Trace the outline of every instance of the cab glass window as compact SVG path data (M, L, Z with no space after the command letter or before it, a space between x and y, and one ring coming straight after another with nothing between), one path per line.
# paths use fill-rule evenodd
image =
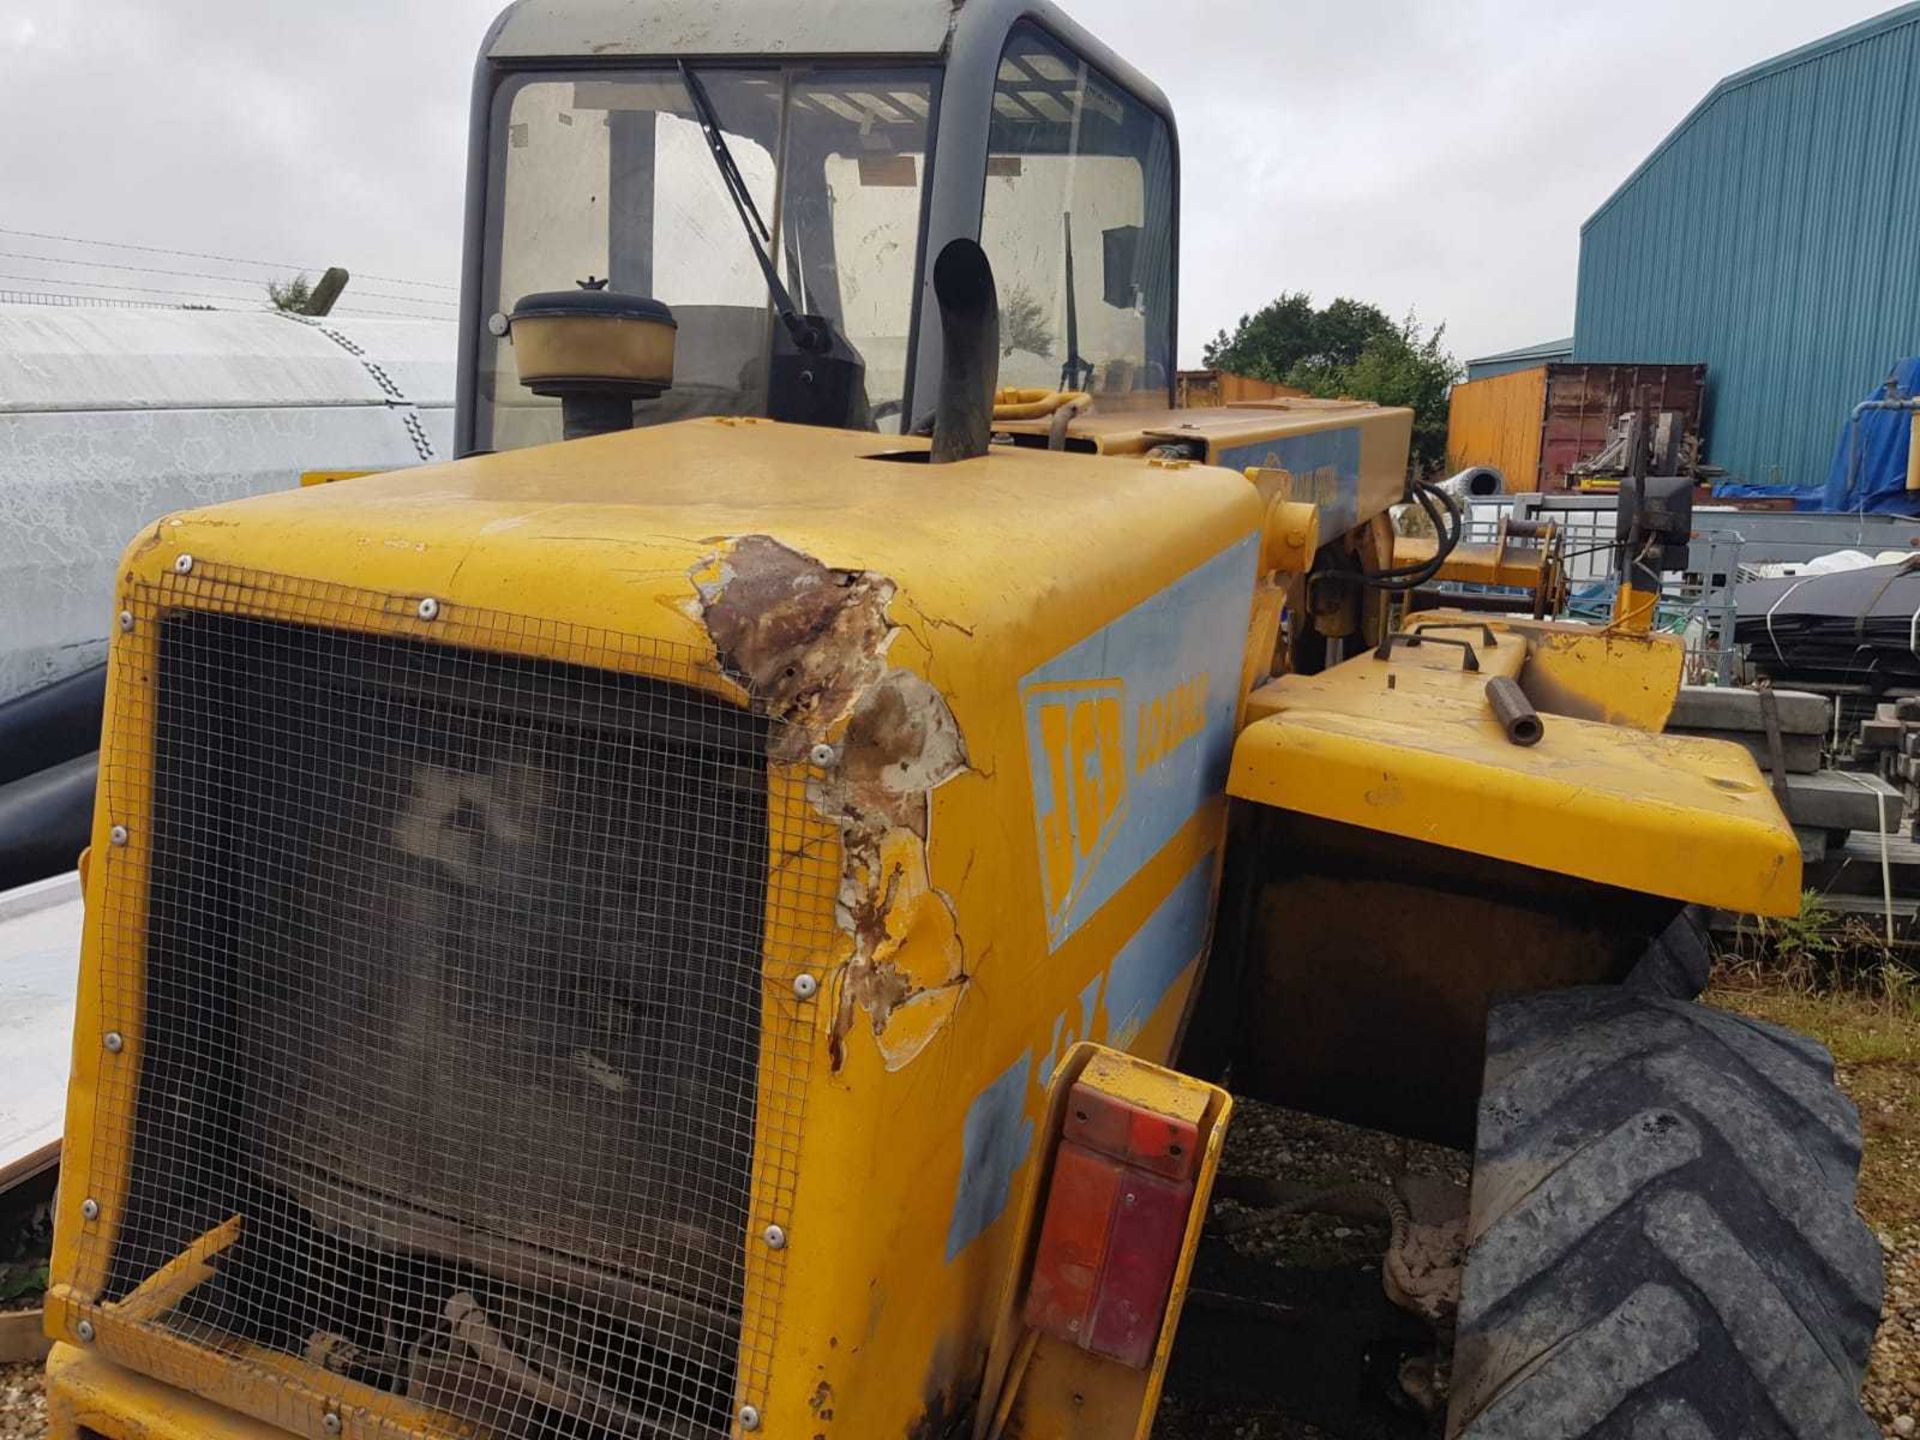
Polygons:
M658 70L519 77L502 87L495 109L488 229L491 308L509 314L520 296L607 277L613 289L651 296L669 304L678 323L673 387L634 409L638 425L708 414L764 415L773 317L766 283L678 73ZM771 234L766 247L800 311L826 316L865 360L866 414L877 429L899 428L934 80L926 70L708 67L698 72L755 207ZM503 449L560 439L558 403L532 394L519 382L509 339L485 339L476 396L476 444Z
M998 282L1001 312L1001 382L1004 386L1091 390L1105 403L1165 403L1172 365L1173 144L1164 119L1041 30L1025 23L1014 30L1000 59L991 120L981 234Z

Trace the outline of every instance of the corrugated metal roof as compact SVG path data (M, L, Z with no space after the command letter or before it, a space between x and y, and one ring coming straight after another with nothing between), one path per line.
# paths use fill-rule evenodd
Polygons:
M1534 367L1551 361L1565 359L1573 355L1573 337L1561 339L1540 342L1530 345L1469 359L1465 363L1467 380L1475 380Z
M1605 214L1609 207L1650 167L1721 97L1748 85L1872 39L1887 32L1920 21L1920 0L1916 0L1811 42L1723 78L1692 109L1583 224L1582 230Z
M1920 353L1920 169L1911 158L1920 151L1920 4L1911 4L1728 78L1709 94L1583 227L1574 349L1578 361L1705 362L1709 365L1708 454L1714 462L1755 483L1818 483L1850 408L1904 355Z

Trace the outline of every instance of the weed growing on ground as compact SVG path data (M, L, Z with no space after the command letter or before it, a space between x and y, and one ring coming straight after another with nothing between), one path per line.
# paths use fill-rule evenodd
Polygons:
M1804 995L1836 992L1879 999L1891 1007L1920 1014L1920 945L1899 939L1889 944L1878 918L1839 912L1829 907L1815 891L1805 891L1797 914L1785 918L1743 917L1717 950L1718 974L1737 985L1782 988Z

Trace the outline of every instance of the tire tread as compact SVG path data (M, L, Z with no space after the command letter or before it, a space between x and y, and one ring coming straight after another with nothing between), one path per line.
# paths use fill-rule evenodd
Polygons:
M1448 1434L1468 1440L1683 1436L1690 1440L1826 1440L1877 1433L1857 1400L1883 1289L1881 1250L1852 1207L1861 1140L1857 1112L1835 1086L1830 1055L1809 1039L1665 995L1613 986L1501 999L1489 1014L1488 1085L1483 1094Z

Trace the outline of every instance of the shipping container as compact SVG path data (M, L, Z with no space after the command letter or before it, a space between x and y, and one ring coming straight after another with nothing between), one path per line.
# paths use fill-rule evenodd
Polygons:
M1483 465L1500 469L1510 492L1567 490L1570 469L1603 449L1614 422L1644 399L1655 410L1678 411L1684 418L1685 433L1701 437L1706 368L1703 364L1615 364L1562 361L1457 384L1451 391L1447 453L1451 470Z

